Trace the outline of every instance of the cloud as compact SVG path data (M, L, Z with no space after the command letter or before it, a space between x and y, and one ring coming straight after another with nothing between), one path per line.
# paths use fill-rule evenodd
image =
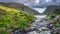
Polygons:
M0 2L13 2L15 0L0 0Z
M60 0L0 0L0 2L13 2L22 3L30 7L45 7L51 5L60 5Z
M46 7L50 5L60 5L60 0L36 0L36 2L34 3L29 2L31 3L30 6L33 7ZM40 2L37 2L38 1ZM37 5L37 3L38 3L38 4ZM28 4L27 3L27 5L28 5Z

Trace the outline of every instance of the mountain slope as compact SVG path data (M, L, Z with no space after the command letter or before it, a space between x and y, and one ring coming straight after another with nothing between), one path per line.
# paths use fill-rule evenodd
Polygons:
M51 13L56 9L60 9L60 6L53 6L55 5L51 6L53 5L47 7L47 9L42 13L46 14Z
M47 7L47 9L45 10L45 12L44 12L50 20L52 22L53 28L55 29L54 32L56 32L57 33L58 30L58 34L60 32L60 28L59 28L60 27L60 6L49 6L49 7ZM56 29L57 28L57 29ZM56 30L56 31L55 31Z
M41 14L37 12L37 11L30 8L22 4L18 3L13 3L15 2L9 3L4 3L0 2L0 4L4 5L5 6L14 8L25 11L29 13L30 14L34 15L38 15Z

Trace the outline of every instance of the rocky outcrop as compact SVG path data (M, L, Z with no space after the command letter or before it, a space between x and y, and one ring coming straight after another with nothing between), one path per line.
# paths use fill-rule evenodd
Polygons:
M51 30L52 34L60 34L60 15L58 15L52 20L52 24L54 29L52 32Z
M55 22L56 22L60 19L60 15L56 16L53 20Z

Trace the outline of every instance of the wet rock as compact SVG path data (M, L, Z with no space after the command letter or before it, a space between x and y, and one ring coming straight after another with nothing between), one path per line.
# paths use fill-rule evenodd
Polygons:
M13 33L12 29L10 29L6 31L10 34L14 34Z
M18 30L20 28L18 26L14 26L14 30Z
M60 33L53 33L56 34L60 34Z
M16 34L27 34L25 32L21 32L18 30L17 30L13 33Z
M29 32L26 34L39 34L35 31L31 31L33 32Z
M48 28L46 27L42 27L38 29L41 31L41 30L45 31L46 30L47 32Z
M58 34L56 33L60 34L60 27L55 29L51 32L54 34Z
M47 27L50 29L53 29L53 24L49 24Z
M25 32L29 32L30 30L30 28L25 28Z
M40 22L43 22L43 19L41 19Z

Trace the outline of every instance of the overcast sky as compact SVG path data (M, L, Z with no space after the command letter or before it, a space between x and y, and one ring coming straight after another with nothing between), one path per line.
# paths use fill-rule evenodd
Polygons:
M38 7L42 6L45 7L43 6L55 5L60 5L60 0L0 0L0 2L13 2L24 3L24 4L29 6L30 7Z

